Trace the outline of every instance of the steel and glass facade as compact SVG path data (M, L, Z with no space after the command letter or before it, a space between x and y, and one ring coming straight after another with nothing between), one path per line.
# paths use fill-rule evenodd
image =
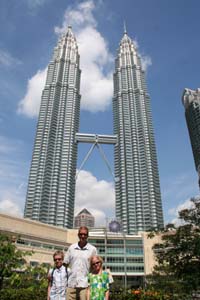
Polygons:
M115 283L119 283L119 286L124 286L128 288L133 287L137 287L142 286L144 274L145 274L144 265L144 249L143 240L142 236L137 235L133 236L126 235L121 233L115 233L109 232L105 227L104 231L99 230L95 229L90 231L89 238L89 242L96 246L99 255L103 258L104 262L104 269L110 269L112 274L114 278Z
M184 89L182 100L185 110L185 115L189 133L192 149L194 158L195 166L196 169L200 176L200 89L194 90L188 89Z
M75 181L77 154L77 144L75 141L75 136L79 128L80 104L80 78L81 72L79 66L79 56L77 43L70 26L65 34L60 38L57 45L54 50L53 56L48 67L46 82L42 95L40 110L34 147L28 185L28 189L25 208L24 217L50 224L69 228L73 227Z
M116 210L116 218L122 221L123 231L129 234L134 234L140 231L146 231L155 228L163 227L163 217L161 199L159 178L155 143L153 129L149 95L147 91L145 80L145 74L143 70L140 57L134 44L125 31L122 39L120 43L115 62L114 83L113 111L114 119L114 134L118 136L118 141L114 148L115 171Z

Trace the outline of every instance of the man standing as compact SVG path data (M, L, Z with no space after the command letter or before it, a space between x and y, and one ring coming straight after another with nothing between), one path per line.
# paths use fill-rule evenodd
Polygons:
M87 289L88 285L87 276L89 271L90 263L90 257L97 254L96 248L87 242L88 236L88 228L83 226L84 227L80 227L78 232L79 242L71 245L68 249L64 259L64 264L69 265L71 270L68 282L67 295L67 300L86 300L87 295L86 294Z

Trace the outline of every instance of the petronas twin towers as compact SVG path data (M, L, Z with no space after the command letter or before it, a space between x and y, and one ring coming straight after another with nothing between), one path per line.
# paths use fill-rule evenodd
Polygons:
M71 228L73 223L75 184L75 180L77 153L77 143L75 143L75 136L79 128L80 102L80 75L78 47L74 36L70 27L66 35L61 38L54 50L52 59L49 63L46 82L42 95L40 111L34 148L29 179L27 196L25 208L25 217L40 221L46 223Z
M122 38L115 63L113 108L114 124L114 136L99 136L95 133L93 138L88 139L88 134L79 134L80 100L80 76L79 57L76 39L70 27L68 27L67 33L61 37L54 51L52 59L49 63L46 82L43 92L32 160L24 216L31 219L58 226L72 228L73 224L74 208L76 167L77 160L78 142L83 141L88 141L114 144L115 178L116 204L116 217L121 220L124 232L131 234L156 228L163 227L163 219L156 151L151 117L150 100L146 88L144 74L136 48L125 31Z

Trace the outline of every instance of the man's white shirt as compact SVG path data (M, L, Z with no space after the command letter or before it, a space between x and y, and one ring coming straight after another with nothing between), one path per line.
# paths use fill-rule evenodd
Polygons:
M68 249L67 253L65 255L64 262L65 264L69 264L70 268L70 275L68 281L68 287L74 288L79 287L86 288L88 285L87 276L89 271L90 263L90 257L94 255L97 255L97 251L95 247L89 243L88 243L82 248L79 247L78 243L76 243L71 245Z

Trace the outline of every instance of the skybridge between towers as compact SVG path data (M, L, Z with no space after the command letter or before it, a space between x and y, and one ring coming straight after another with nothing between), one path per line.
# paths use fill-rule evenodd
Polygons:
M117 135L108 135L92 134L80 133L76 133L76 139L75 137L76 142L88 143L97 144L111 144L115 145L117 142Z
M88 143L92 144L92 145L85 157L76 175L76 180L78 176L83 167L90 156L95 147L97 147L103 160L105 163L109 171L112 176L114 181L116 180L111 167L108 160L107 159L102 147L101 148L101 144L109 144L113 145L117 144L117 135L108 135L94 134L80 133L76 133L75 140L78 143Z

